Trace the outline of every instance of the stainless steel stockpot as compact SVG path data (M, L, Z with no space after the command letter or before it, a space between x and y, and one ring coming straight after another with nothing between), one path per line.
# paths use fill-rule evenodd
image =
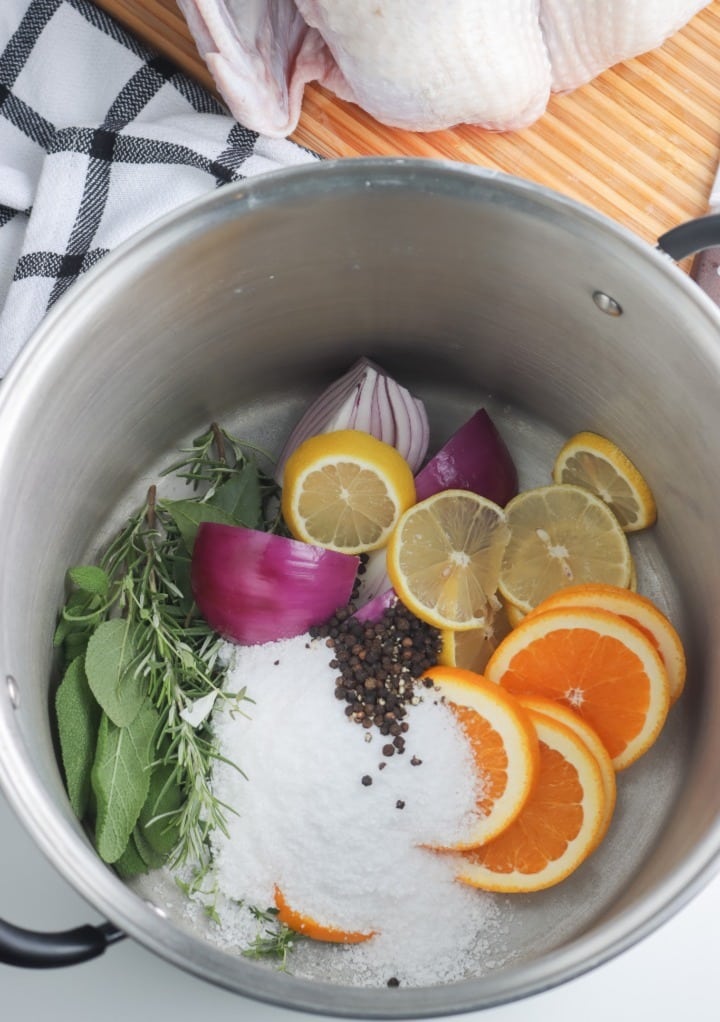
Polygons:
M591 210L524 181L457 165L384 158L311 165L226 187L152 226L95 267L50 313L0 389L0 781L15 811L58 871L111 923L55 935L34 935L5 923L0 930L3 959L43 966L91 957L123 933L198 976L245 995L299 1009L368 1018L433 1016L483 1008L543 990L592 968L648 934L702 887L716 867L720 845L720 542L720 313L669 257ZM514 901L509 932L513 951L504 965L455 983L418 989L365 989L287 975L221 950L170 910L159 911L100 862L69 807L56 757L51 714L53 663L51 639L67 567L91 553L178 444L218 418L275 450L305 401L362 353L374 357L426 400L436 441L478 404L488 404L516 457L524 486L547 481L553 453L563 438L584 427L609 435L635 459L654 490L661 513L652 533L633 542L641 583L676 620L688 648L689 684L658 745L621 778L617 818L603 846L566 885ZM698 226L667 237L665 246L678 256L720 235L709 217L699 242Z

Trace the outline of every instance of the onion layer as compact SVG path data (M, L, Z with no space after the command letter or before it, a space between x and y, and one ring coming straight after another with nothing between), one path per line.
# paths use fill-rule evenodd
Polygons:
M296 636L325 621L339 608L349 603L359 563L358 558L276 535L243 527L204 522L199 527L193 551L191 573L193 596L203 617L222 636L238 644L252 645Z
M321 394L308 408L289 436L276 464L275 478L281 484L286 462L291 453L306 439L318 434L345 429L354 429L369 433L396 448L409 464L413 472L417 471L426 455L429 441L429 429L427 415L423 403L388 375L380 366L363 357Z
M377 623L381 618L384 612L397 602L397 596L393 588L389 588L382 593L376 596L357 610L353 616L361 623Z
M462 426L458 429L420 472L415 476L417 502L446 489L463 489L476 493L503 507L518 491L518 480L517 471L509 451L485 409L480 409Z

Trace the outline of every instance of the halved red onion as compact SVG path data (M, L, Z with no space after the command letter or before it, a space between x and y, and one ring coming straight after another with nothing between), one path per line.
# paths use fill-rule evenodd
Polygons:
M325 621L339 608L348 605L359 563L359 558L272 534L243 527L204 522L199 525L192 556L191 575L193 596L202 615L211 627L224 637L238 644L252 645L296 636Z
M437 453L415 477L417 502L446 489L465 489L485 497L503 507L518 491L518 477L516 468L509 451L485 409L480 409L462 426L456 431Z
M355 429L370 433L377 438L395 447L409 464L413 472L417 471L426 455L429 441L429 426L424 404L387 374L379 365L364 357L354 364L351 369L327 388L310 406L290 434L278 458L275 470L275 479L281 484L287 459L297 446L310 436L342 429Z

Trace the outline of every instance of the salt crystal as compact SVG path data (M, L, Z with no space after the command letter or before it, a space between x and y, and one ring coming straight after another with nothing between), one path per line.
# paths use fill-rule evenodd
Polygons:
M247 910L237 905L273 906L276 884L292 907L324 925L376 934L371 940L352 946L319 945L300 940L292 960L292 972L355 984L384 985L394 975L405 985L449 981L478 970L478 954L499 927L501 916L494 898L455 882L453 856L432 851L422 845L448 845L461 840L476 814L480 792L470 749L450 709L431 692L408 710L407 752L380 764L377 743L365 742L366 732L348 719L333 692L336 672L329 667L330 652L324 642L303 637L234 650L227 682L229 691L245 687L253 702L240 715L223 703L214 712L213 725L222 757L239 766L247 778L219 759L213 773L214 794L236 812L229 815L227 836L217 829L212 836L214 873L224 904L218 938L232 944L247 933Z

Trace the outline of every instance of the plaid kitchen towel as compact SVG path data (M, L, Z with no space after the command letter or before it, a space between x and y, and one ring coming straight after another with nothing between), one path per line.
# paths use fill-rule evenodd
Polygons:
M212 96L176 69L168 61L148 51L89 0L0 0L0 379L48 309L79 276L130 235L163 214L210 189L253 174L314 159L313 154L285 140L269 140L239 125Z

